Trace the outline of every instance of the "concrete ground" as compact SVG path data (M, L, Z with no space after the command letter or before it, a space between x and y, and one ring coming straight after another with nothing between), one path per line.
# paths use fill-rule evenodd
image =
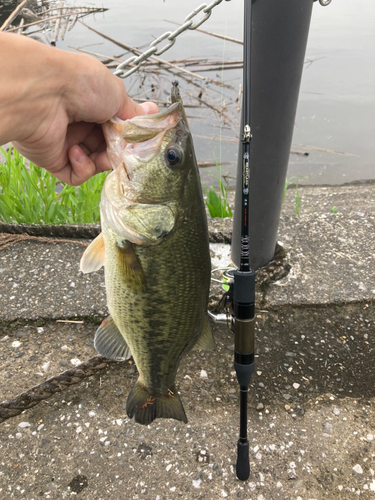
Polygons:
M280 222L279 239L288 256L279 265L260 274L257 289L256 333L256 369L251 382L248 411L251 475L248 481L240 483L235 474L236 449L239 427L238 385L233 368L233 335L225 325L213 324L217 349L214 353L192 352L182 361L177 377L177 384L189 421L187 425L173 420L158 420L146 428L126 418L124 402L138 374L133 363L111 364L107 368L0 425L0 498L59 499L78 495L79 499L199 499L239 498L251 500L375 499L375 270L375 184L355 186L300 188L301 204L299 217L295 216L294 191L288 191ZM105 291L102 271L85 276L79 273L79 260L84 247L76 243L43 243L36 240L17 243L0 250L0 400L8 399L94 355L93 338L98 323L106 314ZM220 256L229 248L219 243L212 246L213 258ZM212 287L211 305L218 301L218 288ZM334 205L339 213L330 214Z

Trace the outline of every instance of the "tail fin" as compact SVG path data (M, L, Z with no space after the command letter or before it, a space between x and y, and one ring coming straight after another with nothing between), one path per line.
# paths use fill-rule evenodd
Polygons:
M157 418L173 418L187 423L187 418L182 404L175 386L168 390L168 394L164 396L152 396L137 380L131 391L126 402L126 410L129 418L135 417L136 422L143 425L147 425Z

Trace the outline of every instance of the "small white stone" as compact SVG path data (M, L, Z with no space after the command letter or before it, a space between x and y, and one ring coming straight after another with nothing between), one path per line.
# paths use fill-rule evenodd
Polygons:
M12 341L12 346L13 348L17 348L21 346L23 344L19 341L14 341L13 343Z
M221 497L225 498L229 496L228 495L223 489L221 492Z
M256 459L261 460L262 458L262 454L261 453L257 453L255 456Z
M89 414L90 417L92 417L96 416L96 412L94 411L90 411Z
M71 282L69 286L71 287L75 287L75 283L73 282Z
M373 480L371 484L370 482L370 490L375 492L375 480Z
M38 327L37 329L37 333L40 334L44 333L44 329L42 327Z
M278 488L282 488L282 484L279 480L279 482L277 482L276 487Z
M42 365L42 369L45 371L47 371L49 367L50 363L49 361L47 362Z
M367 441L373 441L374 437L373 434L368 434L366 437Z
M38 426L37 431L40 431L44 426L44 424L42 424Z
M208 378L207 372L205 370L201 370L200 374L200 378L204 379Z
M118 426L122 426L123 421L121 420L123 419L116 419L116 423Z
M31 427L31 424L28 422L20 422L22 423L18 424L18 427L23 428Z
M77 426L76 433L78 434L82 432L82 428L80 425L78 428Z
M22 438L22 434L21 433L17 433L16 432L15 437L18 439Z
M293 383L293 388L297 390L300 386L301 385L297 383Z
M198 490L200 487L201 483L201 479L197 479L199 480L194 480L192 481L193 487L197 488Z
M75 366L77 366L81 363L79 359L78 358L74 358L70 360L71 364Z
M167 465L166 470L168 472L171 470L172 466L172 464L168 464L170 465Z
M176 487L174 487L170 488L171 493L172 492L175 492L176 491Z
M353 468L353 470L359 474L363 474L363 470L361 466L359 465L361 464L356 464Z
M68 351L68 349L69 349L67 345L63 345L62 347L61 345L61 350L64 351Z

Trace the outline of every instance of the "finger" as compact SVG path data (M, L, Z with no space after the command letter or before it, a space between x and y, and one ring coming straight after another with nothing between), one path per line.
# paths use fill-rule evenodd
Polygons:
M101 135L101 127L94 123L80 122L72 123L68 125L66 137L66 144L68 148L72 147L74 145L83 143L90 134L95 133L96 129L100 130ZM103 135L100 136L103 137Z
M97 173L112 169L111 168L108 157L105 152L95 153L89 156L77 145L75 145L70 148L68 153L70 162L62 169L55 174L59 179L71 185L76 186L80 185Z
M158 107L155 103L151 102L147 102L140 104L135 103L128 95L121 109L117 112L117 116L121 119L124 120L132 118L136 116L140 116L148 114L153 114L158 112Z

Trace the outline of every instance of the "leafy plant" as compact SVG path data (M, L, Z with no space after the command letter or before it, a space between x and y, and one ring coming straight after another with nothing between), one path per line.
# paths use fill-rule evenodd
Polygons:
M299 211L301 199L298 190L298 180L296 181L295 196L295 213L298 217L299 214Z
M212 174L208 172L207 173L217 181L219 185L220 190L220 194L219 196L211 185L210 189L205 189L207 198L206 201L206 205L212 218L224 218L232 216L232 212L229 205L227 200L228 184L228 178L223 177L221 174L221 170L219 166L216 161L216 167L218 171L218 176Z
M331 214L335 214L338 213L338 210L336 206L333 206L331 210Z
M69 186L59 182L52 174L30 162L29 168L25 163L25 158L20 155L17 150L10 148L7 153L0 147L1 152L6 160L4 164L0 163L0 220L8 223L45 224L90 223L99 221L99 203L102 189L106 174L100 174L90 179L85 183L78 187ZM64 187L58 192L58 183Z
M289 179L286 179L285 181L282 199L282 205L285 199L286 193L286 192L290 185L295 181L295 213L298 217L299 213L300 205L301 200L298 189L298 178L306 178L306 176L294 176Z

